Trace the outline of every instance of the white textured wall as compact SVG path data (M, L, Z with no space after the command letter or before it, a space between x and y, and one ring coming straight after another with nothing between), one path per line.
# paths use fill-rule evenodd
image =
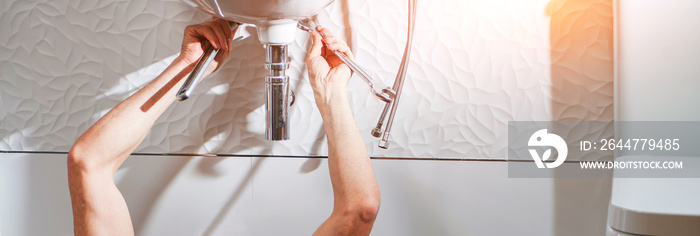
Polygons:
M115 180L127 202L137 235L310 235L331 214L333 199L326 160L295 158L217 158L160 156L131 156L117 173ZM373 231L374 235L552 235L554 225L552 185L550 179L507 179L507 163L499 162L401 161L373 160L382 196L382 206ZM5 201L0 202L1 235L72 235L72 218L67 184L65 156L54 154L37 155L23 154L9 154L0 159L0 183L8 187L0 190L0 196L7 196ZM571 232L580 235L592 235L584 231ZM33 185L30 189L22 186Z
M473 1L443 0L439 2L420 1L414 45L407 81L388 150L377 149L375 139L369 135L384 105L369 94L367 86L355 78L350 86L353 105L358 123L373 156L505 159L506 123L511 120L612 119L612 13L610 1L527 0ZM0 150L67 151L75 139L108 110L159 74L178 51L184 26L206 20L207 16L179 1L4 1L0 3L0 114L3 118L0 124ZM263 102L264 52L258 41L253 27L245 27L234 47L232 55L222 69L198 87L193 98L185 102L178 102L162 116L137 152L162 152L303 155L322 155L327 152L319 115L315 107L302 62L308 45L307 35L299 30L296 43L291 46L293 88L298 96L291 112L291 141L269 142L264 140ZM399 65L405 41L407 7L405 1L339 1L318 16L320 23L347 37L360 63L379 78L391 84Z
M351 81L351 99L359 126L373 156L487 159L505 159L507 120L612 120L612 12L610 0L440 0L420 2L409 75L388 150L378 149L369 134L383 108L358 78ZM209 18L179 1L113 1L95 0L0 1L0 151L67 151L78 136L110 109L160 73L178 52L184 26ZM152 235L242 232L251 235L308 234L330 213L330 185L325 162L314 159L201 158L133 156L119 171L116 179L129 205L138 234ZM597 180L528 180L507 178L505 162L444 162L383 160L374 162L384 202L374 233L378 235L589 235L601 233L610 187ZM302 64L308 44L306 35L300 32L291 48L293 85L298 97L291 114L292 140L273 143L264 140L263 101L264 54L252 27L244 28L230 58L221 70L200 84L192 99L174 104L157 123L137 152L302 155L325 155L327 147ZM65 175L65 154L0 154L0 235L23 235L70 234L70 211ZM379 78L391 84L399 65L406 34L406 2L397 0L339 1L318 16L320 23L345 36L360 63Z

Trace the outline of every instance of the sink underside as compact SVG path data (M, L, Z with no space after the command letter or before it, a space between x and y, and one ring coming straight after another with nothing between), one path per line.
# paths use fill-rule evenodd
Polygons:
M334 1L332 0L184 0L196 5L199 9L212 15L232 21L253 24L274 20L285 19L290 19L296 21L313 16Z

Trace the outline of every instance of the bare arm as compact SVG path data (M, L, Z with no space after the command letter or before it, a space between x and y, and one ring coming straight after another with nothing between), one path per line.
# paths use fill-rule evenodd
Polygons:
M332 214L316 231L314 235L368 235L372 228L380 203L380 194L368 153L353 116L348 99L347 85L351 75L351 70L331 51L338 50L352 57L350 50L344 42L332 36L330 30L318 28L327 37L323 40L317 32L312 32L313 46L307 59L310 82L313 88L317 105L322 116L325 130L327 135L329 148L328 164L334 193L334 208Z
M208 42L221 50L207 72L212 73L228 55L233 34L227 22L221 19L196 25L186 27L181 54L164 72L143 88L114 108L87 130L76 142L69 152L68 163L69 186L73 209L75 235L133 235L133 229L126 203L113 182L113 175L119 167L143 140L156 120L174 101L177 88L184 82L183 78L188 75L203 52L203 42Z

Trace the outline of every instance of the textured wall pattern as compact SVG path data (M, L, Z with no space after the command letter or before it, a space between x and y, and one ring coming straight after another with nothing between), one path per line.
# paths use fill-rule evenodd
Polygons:
M484 1L442 0L438 2L420 1L414 46L404 93L394 125L389 150L377 149L375 139L369 135L384 105L370 95L367 86L357 78L350 82L351 100L358 123L373 156L399 156L500 159L505 158L507 139L507 122L513 120L612 119L612 8L610 0L512 0ZM160 73L178 52L183 30L186 25L205 21L208 16L179 1L104 1L55 0L51 1L0 1L0 150L49 151L67 151L78 136L110 109ZM155 125L137 152L162 152L303 155L325 155L327 150L320 116L316 110L302 61L309 46L307 35L299 31L296 43L290 47L292 86L298 96L291 112L291 141L269 142L264 140L263 100L264 54L253 26L241 29L231 56L222 69L199 85L192 99L174 104ZM338 0L317 17L321 24L346 37L360 64L390 85L400 64L406 33L406 1L344 1Z

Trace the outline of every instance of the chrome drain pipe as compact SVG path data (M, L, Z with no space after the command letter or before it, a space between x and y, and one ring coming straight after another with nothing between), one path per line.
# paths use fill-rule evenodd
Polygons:
M266 51L266 62L265 66L269 73L265 78L265 85L266 89L265 98L266 102L265 106L266 114L266 129L265 136L267 140L280 141L289 139L288 114L290 103L290 99L289 76L285 74L289 66L287 45L265 45Z

